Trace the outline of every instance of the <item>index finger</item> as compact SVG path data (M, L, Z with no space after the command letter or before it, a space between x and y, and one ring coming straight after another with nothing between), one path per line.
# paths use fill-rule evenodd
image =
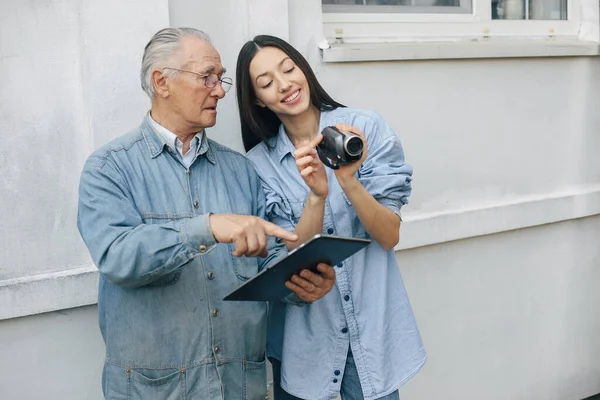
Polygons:
M277 225L272 223L265 220L260 220L267 235L277 237L286 240L291 241L295 241L298 239L297 235L280 227Z
M294 151L294 157L297 158L303 157L312 152L313 149L318 146L318 145L322 140L323 139L323 135L319 133L318 135L305 145L299 148Z

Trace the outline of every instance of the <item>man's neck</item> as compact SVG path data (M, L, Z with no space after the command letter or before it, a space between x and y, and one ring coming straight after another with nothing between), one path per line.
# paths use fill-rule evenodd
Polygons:
M162 109L161 107L157 107L154 102L151 111L151 118L160 125L176 135L183 145L183 153L186 154L190 148L191 141L200 130L194 127L191 127L184 122L178 121L171 117L175 114Z

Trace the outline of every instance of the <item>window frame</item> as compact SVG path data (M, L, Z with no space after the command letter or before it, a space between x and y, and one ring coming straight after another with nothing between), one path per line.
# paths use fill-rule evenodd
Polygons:
M430 13L439 14L468 14L472 13L473 0L459 0L461 5L457 7L441 6L433 6L429 7L421 6L370 5L344 5L322 4L323 13L380 13L378 14L397 13L430 14Z
M569 0L567 6L567 20L492 20L492 0L472 0L472 13L425 13L403 12L388 13L364 12L329 12L327 5L322 5L323 37L330 43L340 44L345 43L380 43L441 41L464 42L485 40L556 39L578 39L580 35L582 16L582 7L587 0ZM595 2L597 8L599 3Z

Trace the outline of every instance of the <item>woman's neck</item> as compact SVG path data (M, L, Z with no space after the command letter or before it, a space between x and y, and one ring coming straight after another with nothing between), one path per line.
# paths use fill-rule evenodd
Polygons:
M300 147L305 143L313 139L318 133L320 118L320 111L311 105L303 114L295 116L279 116L285 128L286 133L295 147Z

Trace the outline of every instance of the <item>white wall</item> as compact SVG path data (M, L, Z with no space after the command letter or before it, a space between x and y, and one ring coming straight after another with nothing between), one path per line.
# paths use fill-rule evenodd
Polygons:
M27 317L0 321L0 398L4 400L102 400L102 395L100 379L104 358L104 345L98 328L96 305L81 308L65 310Z
M554 192L574 186L600 184L600 158L596 155L600 146L600 113L600 64L596 58L537 58L531 59L432 61L332 64L322 65L319 77L333 96L350 106L369 105L385 116L403 140L409 161L415 165L415 193L411 200L410 213L429 212L468 207L511 197Z
M138 123L149 105L139 86L138 72L143 46L155 31L165 26L193 26L209 32L233 78L238 48L254 35L267 32L288 39L308 57L324 87L341 103L377 110L395 127L404 144L408 161L415 166L414 194L404 212L403 237L397 254L430 357L423 371L402 390L402 399L576 399L600 392L599 368L600 346L597 284L600 271L600 144L600 59L593 57L345 63L321 63L316 45L321 37L320 0L252 1L222 0L215 7L194 0L108 1L0 2L0 73L6 78L0 92L0 125L5 145L0 147L0 252L0 320L0 369L0 399L54 398L99 399L102 349L94 307L13 319L9 318L94 303L97 277L75 227L78 176L85 158L94 149ZM233 89L219 105L219 122L208 134L222 143L241 151L235 95ZM42 386L28 385L24 376L41 376Z
M27 276L44 272L59 271L87 263L89 258L76 230L77 182L82 165L90 151L125 129L138 123L149 103L139 88L138 72L143 46L155 30L168 23L166 0L123 2L112 0L100 2L92 1L61 0L29 2L5 1L0 4L0 74L4 77L0 98L0 128L4 142L0 149L2 172L0 176L0 210L2 214L0 252L3 256L0 265L0 280Z
M139 67L144 46L154 32L168 24L168 0L102 1L44 0L33 2L4 1L0 3L0 75L4 78L0 96L0 129L4 143L0 148L0 212L4 216L0 222L0 305L0 319L77 306L95 302L95 278L91 275L95 269L76 229L77 189L80 171L85 160L92 150L139 124L149 106L149 100L139 86ZM83 291L77 289L80 282L87 284Z
M400 391L402 400L448 399L465 400L578 400L600 392L600 314L598 310L600 294L596 287L600 281L600 216L587 218L403 251L397 256L428 353L428 360L422 371Z

